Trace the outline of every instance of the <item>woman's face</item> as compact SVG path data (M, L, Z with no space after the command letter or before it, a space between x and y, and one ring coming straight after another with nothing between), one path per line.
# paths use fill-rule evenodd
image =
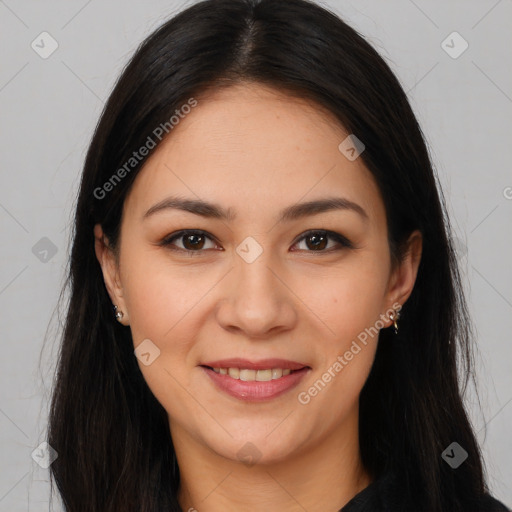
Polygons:
M167 411L175 444L187 440L230 460L278 461L307 450L357 424L358 397L372 365L378 340L377 329L392 325L388 315L393 305L403 304L412 290L419 260L419 245L396 271L392 271L384 206L375 182L361 160L338 149L348 135L337 122L315 106L257 85L239 85L198 100L198 105L174 127L169 137L157 147L136 179L124 203L118 265L111 252L102 249L100 226L96 227L98 254L112 301L125 313L122 322L130 327L141 370L152 392ZM177 199L187 202L197 213L175 207ZM310 202L332 201L316 208ZM198 207L199 200L212 205Z

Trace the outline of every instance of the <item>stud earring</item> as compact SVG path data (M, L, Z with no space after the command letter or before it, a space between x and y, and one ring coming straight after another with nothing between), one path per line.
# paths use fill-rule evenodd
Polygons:
M115 318L119 321L123 318L124 314L121 310L119 310L117 305L114 305Z
M389 317L393 322L395 334L399 333L398 332L398 324L397 322L400 316L400 312L398 311L390 313Z

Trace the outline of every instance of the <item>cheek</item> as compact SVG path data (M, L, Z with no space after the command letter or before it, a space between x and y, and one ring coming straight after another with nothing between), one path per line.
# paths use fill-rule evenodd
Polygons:
M375 325L380 315L385 312L383 309L388 275L385 266L361 259L345 266L336 272L330 272L328 276L314 278L310 276L296 281L295 289L300 297L306 297L305 301L312 312L322 320L325 326L326 340L331 340L338 345L337 349L342 349L344 344L355 338L366 329Z
M181 322L192 310L197 304L200 299L212 286L214 276L206 272L201 273L194 269L183 266L179 267L171 263L154 250L134 252L127 256L122 263L122 277L126 303L130 316L130 322L135 344L142 339L147 338L158 340L172 339L174 333L181 330L185 322Z
M317 418L318 428L324 431L341 424L352 411L356 410L360 393L372 367L377 346L379 330L375 326L381 312L383 290L382 279L379 275L368 272L365 276L361 268L361 274L351 273L329 281L329 287L322 292L312 296L312 302L316 305L312 308L321 318L326 327L319 337L316 349L319 363L308 382L298 390L298 403L311 415Z
M198 340L204 336L204 326L206 321L211 319L212 293L217 293L219 283L226 270L213 270L211 265L185 264L177 264L160 251L150 250L142 250L138 252L127 253L121 267L126 306L129 312L131 332L135 348L144 340L148 339L157 346L160 352L158 358L149 366L139 365L146 381L159 401L164 404L173 396L172 409L176 410L187 406L186 401L180 405L180 400L188 395L182 391L192 385L194 377L194 369L201 355Z
M167 411L172 411L173 417L183 424L187 423L187 415L200 414L194 408L195 402L190 400L190 396L185 390L189 389L192 383L190 370L193 365L194 346L198 333L193 326L198 323L197 315L200 310L200 300L213 286L207 274L202 278L186 271L178 271L160 263L161 258L147 257L134 255L124 261L125 280L125 298L130 317L130 327L135 348L144 340L149 339L160 351L158 357L147 366L139 360L139 367L147 384L156 398Z
M319 414L343 414L355 404L373 363L377 346L379 329L383 326L379 321L382 314L388 276L385 259L369 258L361 257L350 261L337 272L330 273L328 277L316 281L323 286L312 287L314 280L311 276L306 280L297 281L297 286L303 286L297 295L308 298L308 306L321 320L325 327L318 339L319 364L311 383L314 388L301 389L309 395L304 399L314 399Z

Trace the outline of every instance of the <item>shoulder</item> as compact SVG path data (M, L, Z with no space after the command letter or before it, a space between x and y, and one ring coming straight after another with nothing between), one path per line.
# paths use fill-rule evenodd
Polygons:
M486 494L482 497L479 512L511 512L511 510L504 505L504 504L488 494Z
M342 508L339 512L395 512L399 510L403 510L403 505L400 500L400 492L395 480L389 475L374 480L369 486L360 492ZM465 512L512 512L509 508L486 492L480 499L473 509Z

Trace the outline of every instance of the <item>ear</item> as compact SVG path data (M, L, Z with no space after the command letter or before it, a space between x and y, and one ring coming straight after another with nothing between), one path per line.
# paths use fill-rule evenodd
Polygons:
M96 224L94 228L95 244L95 250L96 256L101 267L105 285L114 306L115 304L124 316L118 320L124 325L129 325L129 318L128 313L124 299L122 286L120 281L119 268L115 253L109 245L108 239L104 234L100 224Z
M398 309L397 304L401 307L407 301L413 290L417 275L422 253L422 236L420 231L416 230L410 235L406 244L406 248L404 256L402 260L397 266L392 273L389 280L386 301L388 309Z

